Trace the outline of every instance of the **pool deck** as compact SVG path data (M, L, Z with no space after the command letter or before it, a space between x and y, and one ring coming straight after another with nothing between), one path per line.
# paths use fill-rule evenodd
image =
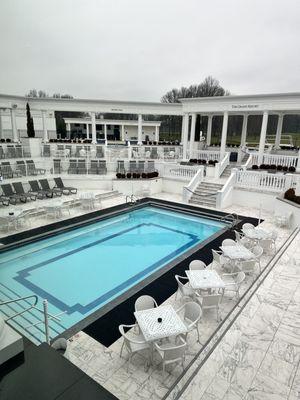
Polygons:
M76 334L69 342L68 358L74 364L118 398L135 400L147 399L156 400L164 398L215 400L262 399L295 400L300 398L300 312L300 251L299 247L300 233L287 249L214 350L199 370L190 368L188 374L182 375L182 369L178 366L170 366L163 376L158 358L154 356L154 365L149 367L146 362L146 355L135 355L129 366L125 352L120 358L121 338L107 348L83 332ZM199 325L202 344L208 339L217 327L215 314L206 311ZM263 212L261 216L264 220L262 226L267 230L276 230L278 234L277 248L286 241L290 233L287 229L275 227L270 213ZM196 333L191 332L188 338L188 354L185 361L185 368L201 348L196 339ZM242 214L253 217L258 217L259 210L234 206L222 211ZM222 303L221 313L223 320L236 304L231 296L226 294ZM153 197L182 203L181 196L167 193L161 193ZM102 208L124 203L125 197L102 200ZM173 295L165 301L178 308L182 303ZM248 276L242 288L242 293L246 292L252 281ZM34 227L45 225L45 218L34 220ZM81 215L86 212L78 208L71 211L71 216ZM271 257L263 256L262 265L266 266ZM178 393L178 398L173 393Z

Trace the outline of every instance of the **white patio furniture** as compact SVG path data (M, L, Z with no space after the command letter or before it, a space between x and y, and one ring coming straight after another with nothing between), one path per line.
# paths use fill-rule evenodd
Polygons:
M174 345L170 343L162 344L155 343L154 345L156 350L160 356L162 360L163 366L163 371L164 373L167 365L180 362L182 366L183 369L184 367L184 362L187 345L184 339L180 337L179 336L178 344Z
M236 242L232 239L225 239L224 241L223 239L222 246L235 246L236 244Z
M87 208L87 209L91 210L95 209L95 200L96 202L95 194L92 192L81 192L79 198L81 202L83 208Z
M53 217L58 219L58 218L62 217L62 207L63 201L59 200L55 201L52 201L45 205L44 204L44 208L46 212L46 216L47 218L52 216Z
M212 249L213 260L212 264L212 268L214 268L216 264L219 267L223 268L227 266L231 266L230 265L231 260L225 257L224 256L221 251L219 251Z
M235 236L236 242L248 248L252 246L252 241L247 238L244 234L239 232L235 230Z
M225 280L225 292L227 291L231 291L235 293L235 295L239 300L240 296L240 290L241 286L244 281L246 277L244 272L239 272L236 274L224 274L223 273L222 278L228 279L229 277L229 280Z
M272 237L272 233L265 230L259 227L255 227L257 228L245 229L243 229L243 232L245 236L246 237L253 241L259 242L260 240L267 239Z
M252 276L253 280L254 279L257 273L256 264L257 266L256 260L254 259L246 261L244 261L240 262L238 266L240 272L243 272L248 275Z
M154 308L158 306L156 300L152 297L148 295L141 295L135 302L135 311L147 310L148 309Z
M189 270L185 271L190 283L191 287L195 290L221 289L222 292L225 287L225 285L222 279L219 275L215 270L209 270L205 269L207 270L192 270L194 271Z
M129 361L128 366L131 361L133 356L135 353L150 349L149 345L145 340L145 339L142 334L137 329L136 331L137 326L136 324L130 325L125 325L123 324L119 326L119 330L123 338L123 343L120 351L120 355L121 357L123 352L124 346L129 354ZM137 330L140 333L136 333ZM127 331L130 330L129 332Z
M200 343L200 339L199 328L198 324L200 320L202 315L202 311L200 305L196 302L187 302L176 311L180 315L183 310L183 312L182 319L187 329L187 331L185 335L184 336L185 342L187 339L187 334L196 329L198 338L198 342Z
M141 331L147 343L148 342L153 342L164 338L168 338L177 336L186 333L187 329L185 325L172 306L173 305L163 305L158 307L150 309L138 311L134 312L134 315Z
M206 268L206 264L203 261L199 260L194 260L190 262L189 267L190 270L202 270Z
M206 310L210 310L212 309L216 311L217 321L220 321L220 312L219 310L223 295L219 293L212 293L214 294L210 294L199 296L197 300L198 300L203 311Z
M249 223L244 223L242 227L242 231L249 229L253 229L255 228L253 224Z
M175 278L177 282L178 286L177 293L176 291L175 299L177 299L179 293L181 295L182 299L186 299L190 300L192 297L192 300L195 296L195 292L194 290L190 285L189 280L187 277L183 277L178 275L175 275ZM185 283L181 282L183 281L187 282Z
M234 246L221 246L221 249L225 257L226 257L234 261L247 260L253 259L254 258L253 254L250 250L243 246L239 244L235 244Z
M275 213L274 217L274 221L277 226L282 227L287 227L289 228L291 224L291 219L293 215L293 213L291 212L284 214L279 213Z
M274 242L272 238L268 238L270 239L263 239L259 241L259 244L262 249L263 249L263 253L267 254L268 255L272 254L276 250Z

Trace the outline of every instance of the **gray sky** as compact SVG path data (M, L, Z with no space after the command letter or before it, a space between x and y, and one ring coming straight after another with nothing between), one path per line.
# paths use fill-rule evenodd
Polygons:
M69 93L76 97L159 101L162 95L171 88L200 82L208 75L215 76L226 89L235 94L300 91L300 0L54 0L0 0L0 93L24 95L30 88L45 89L51 96L55 92Z

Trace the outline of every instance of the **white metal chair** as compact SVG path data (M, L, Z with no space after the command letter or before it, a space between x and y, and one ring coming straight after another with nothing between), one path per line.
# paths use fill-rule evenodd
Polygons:
M128 366L131 361L134 354L141 351L145 350L149 350L149 345L145 340L143 335L137 329L138 333L135 333L135 328L139 327L138 326L137 324L129 325L125 325L123 324L119 326L119 330L123 338L123 343L120 352L120 356L122 356L124 346L129 354L129 360ZM127 332L130 328L130 333ZM126 332L125 331L126 328Z
M230 277L233 279L232 280L225 282L225 291L230 291L234 292L236 297L239 299L240 297L240 290L241 286L244 281L246 277L245 273L243 272L239 272L236 274L224 274L223 273L222 278L225 277Z
M234 232L235 234L236 242L242 245L247 248L251 247L252 243L252 242L241 233L235 230Z
M242 227L242 230L253 229L255 228L253 224L249 223L244 223Z
M218 322L220 319L219 311L221 300L222 302L222 294L218 293L212 293L214 294L203 295L198 297L198 300L203 311L206 310L210 309L214 309L216 310L217 320Z
M148 295L141 295L135 302L135 311L138 311L150 309L154 308L158 306L156 300L152 297Z
M259 267L259 271L261 272L261 258L264 252L264 248L261 246L261 242L260 240L260 245L257 245L252 248L251 251L255 257L255 262L258 263ZM270 242L272 241L268 239Z
M190 299L195 297L195 293L194 289L190 286L189 280L187 277L183 277L178 275L175 275L175 279L176 279L178 285L178 289L176 293L175 299L177 299L178 294L180 294L183 299L186 298ZM185 284L181 281L186 281L186 283Z
M177 310L176 311L179 315L183 309L183 312L182 319L187 329L187 333L184 336L185 341L187 340L187 336L189 332L193 331L195 328L197 331L198 341L200 344L200 337L198 324L200 319L202 315L202 311L200 306L198 303L194 302L189 302L187 303L186 303Z
M206 269L206 265L203 261L199 260L193 260L189 265L189 269L192 270L202 270Z
M260 245L263 250L263 254L264 253L268 255L269 255L273 252L275 252L275 246L274 242L272 238L268 239L263 239L259 241L259 247Z
M169 344L171 343L162 344L154 343L155 348L160 356L162 360L163 366L163 372L165 372L165 369L167 365L180 362L182 366L182 368L184 368L184 364L185 354L187 346L187 344L184 339L180 336L179 337L179 344L175 345Z
M250 275L254 278L255 277L257 273L256 268L256 261L254 258L253 260L249 260L240 262L238 266L238 267L240 270L242 272L246 274Z
M219 251L212 249L212 253L213 257L212 267L214 268L215 264L220 267L223 268L228 266L229 268L231 265L231 261L229 258L225 257L221 251Z
M225 239L224 241L223 239L222 246L235 246L237 243L232 239Z

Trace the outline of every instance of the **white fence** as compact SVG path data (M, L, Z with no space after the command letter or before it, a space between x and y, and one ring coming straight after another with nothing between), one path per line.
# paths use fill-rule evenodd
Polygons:
M172 164L168 163L155 163L155 165L159 172L160 176L166 178L179 180L184 181L190 181L198 171L199 167L197 166L183 166L179 164L173 163Z
M215 166L215 178L219 178L222 174L226 168L229 164L229 159L230 153L225 153L225 155L222 160L218 162Z
M261 164L276 165L280 165L290 167L290 166L295 167L297 166L297 161L298 157L296 156L291 156L272 154L264 154L262 160ZM259 157L257 151L256 153L252 153L252 165L258 165L258 159Z
M183 155L182 146L177 145L169 146L149 146L146 145L142 146L130 146L130 152L129 156L134 159L145 158L143 159L163 160L169 162L176 160L182 159Z
M192 152L188 151L187 152L187 158L189 159L193 159L211 161L209 160L216 161L214 160L219 161L220 159L220 153L219 151L201 150L192 150Z
M293 186L297 182L297 177L290 174L274 174L262 172L246 171L239 170L236 174L236 179L235 186L243 188L260 190L267 191L280 192L284 191Z

